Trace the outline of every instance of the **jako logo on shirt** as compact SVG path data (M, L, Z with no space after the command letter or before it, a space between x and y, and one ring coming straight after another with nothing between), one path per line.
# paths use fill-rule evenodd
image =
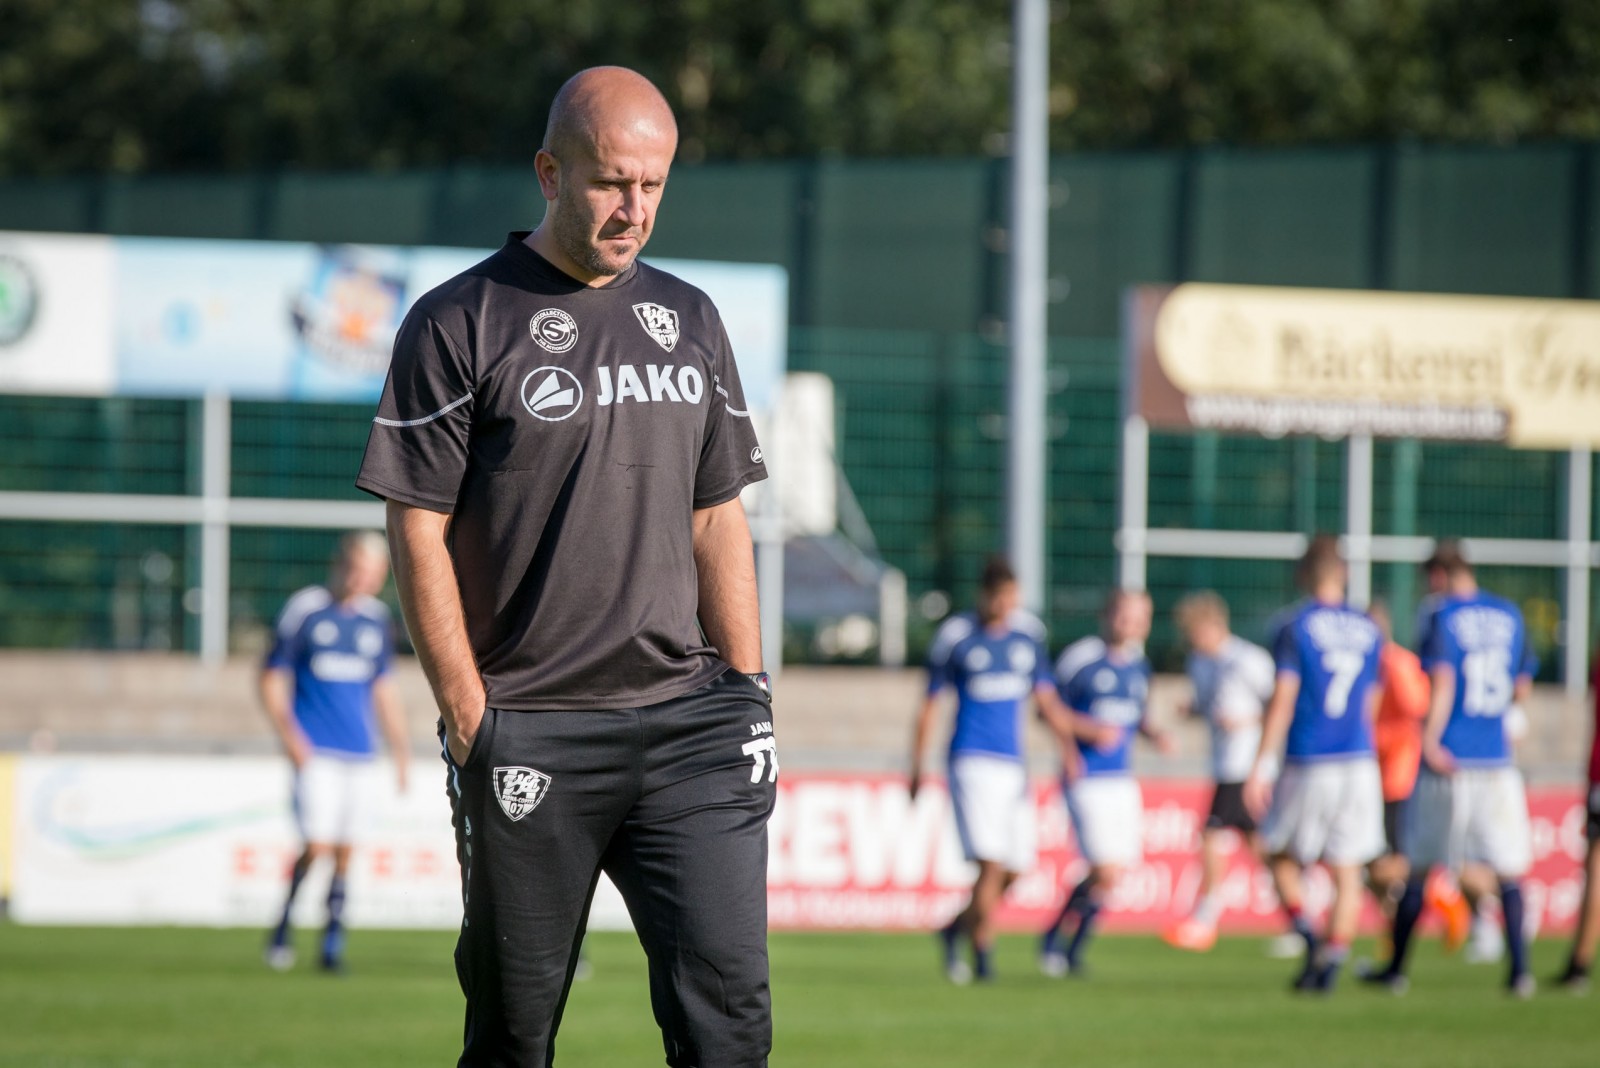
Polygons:
M564 353L574 346L578 337L578 329L572 316L560 309L548 308L535 313L530 320L530 332L534 341L551 353Z
M495 767L493 774L493 781L496 798L506 815L513 821L518 821L535 809L547 793L552 780L549 775L525 766Z
M535 418L547 421L562 421L574 414L582 404L583 390L576 376L564 368L543 365L526 375L521 387L521 394L524 405Z
M668 352L672 351L679 337L678 317L676 312L657 304L647 302L633 305L634 312L647 333Z
M615 367L601 366L597 368L598 382L597 405L604 406L629 400L640 402L661 401L699 403L704 394L704 380L698 369L689 365L645 365L643 378L637 366L625 364Z

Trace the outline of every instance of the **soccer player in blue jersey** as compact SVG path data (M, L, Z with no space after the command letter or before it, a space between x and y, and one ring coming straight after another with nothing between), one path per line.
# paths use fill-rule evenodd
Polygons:
M968 906L940 932L947 978L959 984L992 978L993 914L1011 883L1035 862L1035 818L1023 751L1022 714L1030 696L1053 731L1066 738L1079 729L1094 735L1094 725L1080 723L1060 704L1051 681L1042 623L1021 609L1017 578L1006 560L990 559L982 574L977 612L953 615L940 627L929 653L927 694L915 723L909 789L914 799L922 781L922 761L945 691L954 690L958 701L949 751L949 789L964 855L979 867ZM972 965L960 959L959 944L964 936L972 946Z
M1531 835L1523 780L1514 766L1505 724L1506 713L1527 695L1536 666L1520 611L1514 604L1479 589L1471 566L1457 547L1438 548L1427 566L1445 569L1450 586L1434 608L1422 645L1422 661L1432 680L1430 707L1424 731L1423 761L1414 795L1409 850L1412 869L1395 916L1392 961L1368 978L1397 992L1404 991L1406 955L1422 908L1424 883L1433 867L1446 866L1458 872L1465 864L1484 864L1498 878L1509 970L1505 986L1515 997L1530 997L1536 985L1528 969L1524 930L1524 906L1520 880L1531 864Z
M277 623L275 639L259 678L260 698L294 768L293 809L304 846L293 867L280 920L271 933L266 952L267 964L281 971L293 965L290 916L296 894L309 869L322 858L331 858L334 869L327 900L327 921L321 944L320 966L334 973L343 969L345 887L353 845L362 821L366 772L376 753L375 731L380 725L386 736L402 791L405 787L409 749L402 706L389 673L393 642L389 610L377 597L386 582L389 559L385 539L375 532L357 531L341 539L328 585L303 588L288 600Z
M1147 592L1115 589L1108 597L1103 614L1104 637L1088 636L1066 647L1056 664L1055 679L1064 703L1076 715L1100 728L1101 733L1093 738L1080 731L1062 789L1080 853L1090 866L1041 940L1040 967L1049 976L1083 973L1082 957L1097 916L1124 871L1142 860L1142 794L1129 765L1134 734L1143 734L1164 750L1170 748L1169 738L1145 718L1152 669L1143 649L1151 627L1152 605ZM1064 948L1061 943L1069 924L1073 933Z
M1346 568L1333 537L1314 537L1298 567L1298 581L1309 597L1280 615L1272 642L1278 677L1264 720L1260 747L1245 787L1246 804L1256 813L1266 812L1261 836L1277 891L1292 927L1306 943L1305 962L1294 985L1297 990L1331 993L1355 935L1363 898L1362 868L1384 851L1382 788L1372 740L1383 636L1370 618L1346 604ZM1335 895L1324 938L1317 937L1303 911L1302 878L1305 867L1321 860L1334 878ZM1274 788L1270 775L1280 746L1284 748L1283 769Z

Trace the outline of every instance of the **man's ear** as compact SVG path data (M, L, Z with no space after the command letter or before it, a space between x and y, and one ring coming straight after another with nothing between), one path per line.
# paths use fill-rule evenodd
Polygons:
M535 168L543 197L548 201L555 200L559 196L561 163L545 149L540 149L535 156Z

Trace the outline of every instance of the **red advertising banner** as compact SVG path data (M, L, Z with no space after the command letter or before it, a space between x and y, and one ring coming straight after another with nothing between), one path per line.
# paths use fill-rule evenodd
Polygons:
M927 784L912 803L901 778L889 776L786 775L781 778L778 804L770 826L769 913L773 928L931 929L948 921L965 903L973 875L961 856L947 795L938 783ZM1144 860L1125 874L1103 918L1106 929L1153 932L1183 917L1193 905L1200 877L1199 835L1211 794L1208 783L1160 781L1144 783ZM1570 932L1581 895L1581 862L1585 849L1583 796L1576 787L1529 789L1535 863L1524 884L1530 922L1546 933ZM1016 882L1001 913L1001 925L1014 930L1038 929L1052 919L1067 890L1084 874L1085 866L1074 847L1065 809L1054 783L1038 783L1035 790L1040 850L1035 868ZM1283 926L1270 880L1242 843L1236 840L1222 893L1227 908L1222 921L1224 931L1275 933ZM1307 905L1319 914L1331 899L1331 881L1320 867L1307 875ZM1368 926L1375 924L1377 910L1369 907Z

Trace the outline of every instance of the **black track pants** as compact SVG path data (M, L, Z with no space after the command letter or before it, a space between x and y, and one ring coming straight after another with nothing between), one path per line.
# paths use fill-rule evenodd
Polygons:
M447 765L466 909L455 961L467 1004L462 1066L545 1068L554 1062L554 1040L574 970L593 890L602 869L614 881L625 901L647 955L653 1009L672 1068L760 1068L772 1044L766 932L766 824L775 799L777 768L769 705L761 691L740 673L731 671L688 695L640 709L566 712L488 711L464 766Z

